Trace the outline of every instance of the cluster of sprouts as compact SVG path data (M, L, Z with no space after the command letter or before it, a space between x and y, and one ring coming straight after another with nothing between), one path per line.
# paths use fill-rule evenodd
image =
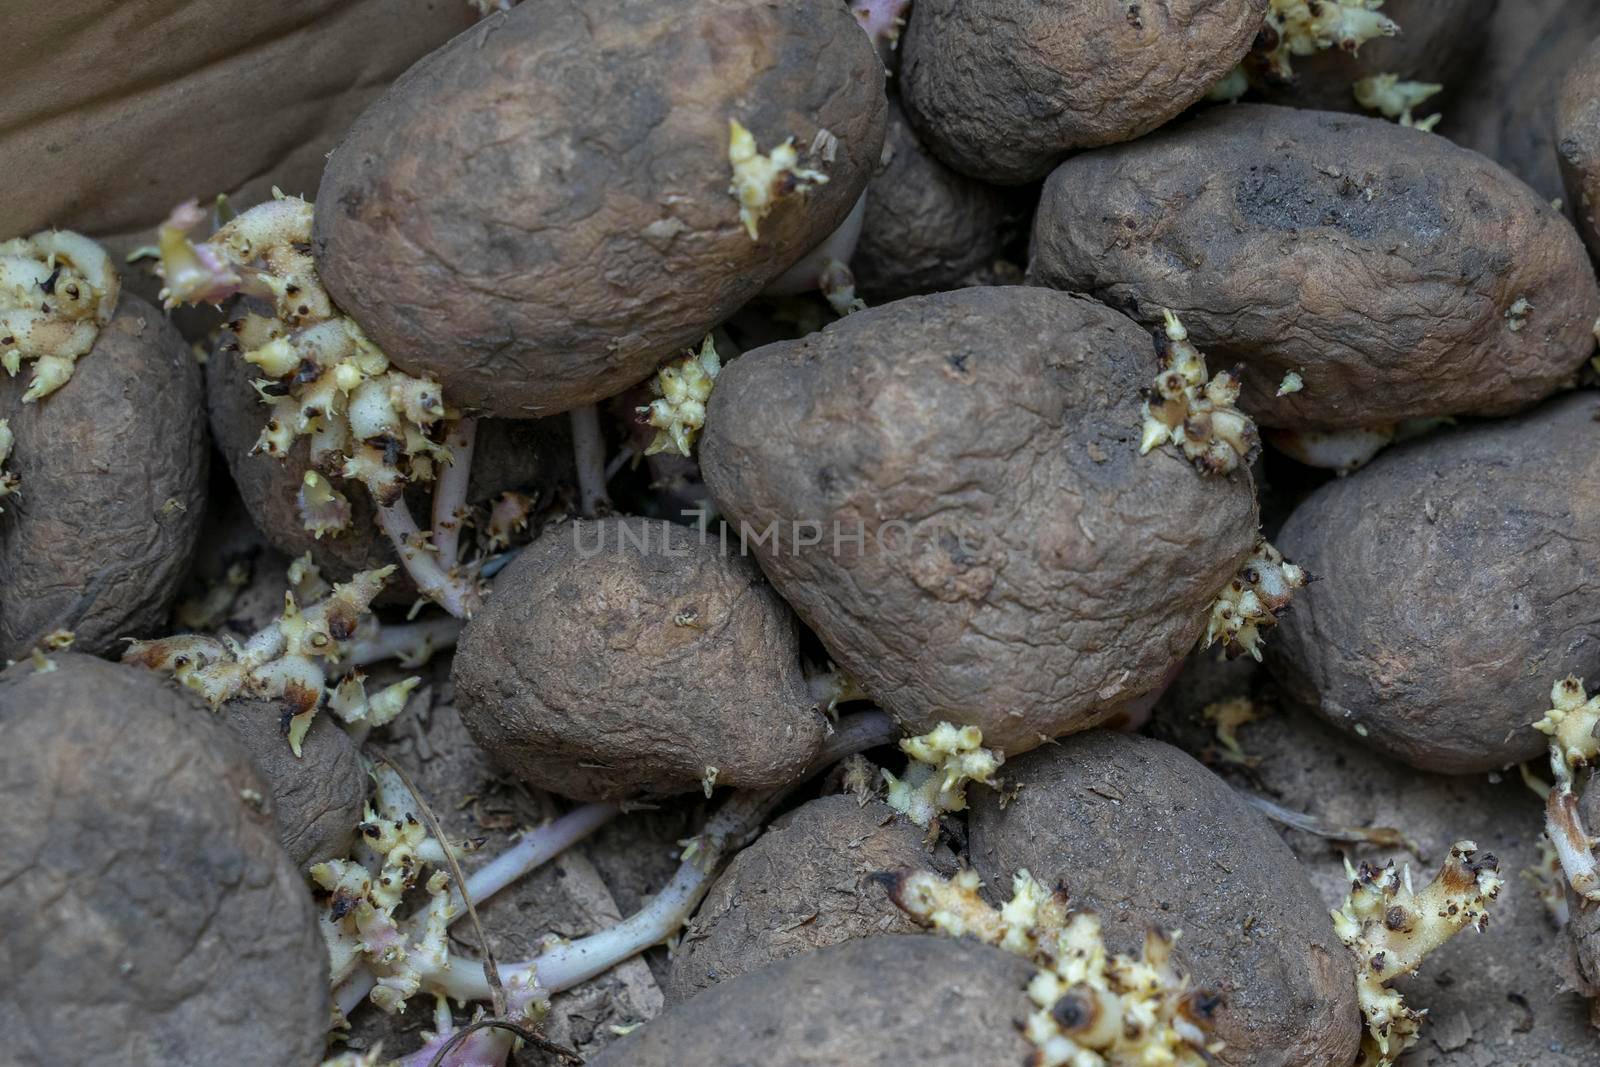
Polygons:
M270 414L252 452L284 459L299 438L308 438L310 463L297 498L301 522L318 538L338 535L350 521L350 503L328 478L336 476L362 483L377 505L379 521L421 592L457 617L469 617L482 600L476 569L457 562L476 423L448 412L437 382L398 371L353 320L339 311L321 283L311 252L313 205L274 189L272 199L235 217L198 245L188 235L207 218L193 201L180 205L160 228L158 246L165 307L243 299L230 326L246 360L264 376L255 385ZM406 487L436 481L432 530L424 535L403 500Z
M1356 957L1358 997L1366 1024L1360 1067L1386 1067L1415 1043L1425 1011L1409 1008L1389 983L1400 976L1415 972L1425 957L1466 927L1487 928L1489 904L1497 897L1503 884L1494 855L1479 855L1472 841L1455 842L1443 866L1430 885L1414 892L1408 866L1397 872L1392 861L1380 868L1363 863L1358 871L1345 862L1352 886L1343 906L1331 913L1335 932Z
M729 192L738 202L740 220L751 240L757 240L759 223L768 216L779 198L828 182L827 174L799 166L799 155L792 136L776 146L767 154L760 153L753 134L736 119L730 118L728 159L733 171Z
M1546 835L1558 858L1568 884L1578 896L1590 901L1600 901L1600 861L1594 852L1594 843L1579 815L1579 777L1592 769L1600 756L1600 694L1590 699L1581 680L1571 675L1554 684L1551 695L1552 706L1532 727L1550 736L1550 762L1555 781L1546 796Z
M77 359L91 351L101 328L113 318L120 294L120 280L105 250L87 237L68 231L43 231L27 238L17 238L0 243L0 364L12 378L19 373L23 361L33 361L33 370L22 402L33 404L70 381Z
M905 23L911 0L851 0L850 10L880 53L885 56L897 48L899 39Z
M1441 84L1402 80L1396 74L1380 74L1358 80L1353 87L1355 99L1362 107L1376 111L1405 127L1431 132L1443 117L1440 112L1423 119L1415 119L1411 111L1444 89Z
M710 335L703 340L698 353L692 352L660 368L650 386L658 398L636 410L645 423L656 429L656 434L645 450L645 455L667 452L691 457L695 441L704 424L707 402L722 364Z
M1189 340L1187 331L1175 313L1164 310L1165 330L1157 336L1159 371L1143 405L1140 455L1147 454L1158 446L1170 442L1203 473L1225 475L1243 465L1247 466L1259 449L1259 436L1253 421L1236 406L1241 387L1237 370L1210 376L1203 356Z
M14 444L14 435L9 425L9 420L0 419L0 499L16 494L20 489L20 479L14 472L5 471L5 463L9 457ZM0 514L5 510L0 505Z
M1012 900L996 910L979 896L980 880L970 869L948 880L927 871L902 871L889 879L894 902L917 922L953 937L971 937L1026 958L1038 968L1026 991L1034 1007L1022 1027L1027 1040L1039 1050L1032 1062L1044 1067L1203 1067L1223 1046L1207 1039L1211 1016L1221 1001L1215 994L1188 989L1188 977L1173 963L1172 949L1179 936L1152 927L1139 957L1110 954L1103 943L1099 918L1091 912L1069 909L1064 890L1047 891L1024 869L1014 876Z
M1260 662L1263 632L1276 624L1278 615L1287 610L1296 590L1304 586L1313 579L1304 569L1287 561L1278 550L1263 538L1258 538L1253 553L1212 604L1202 648L1221 642L1225 654L1231 659L1246 652Z
M1367 40L1398 35L1400 26L1379 12L1385 0L1270 0L1266 21L1251 52L1243 63L1208 94L1212 100L1236 100L1254 84L1286 84L1294 81L1293 58L1309 56L1333 48L1354 54Z
M881 771L887 786L887 803L918 825L927 828L933 826L941 814L964 810L966 806L965 790L969 781L993 785L995 774L1004 761L1003 753L982 747L982 731L973 725L958 727L948 722L943 722L927 734L900 740L899 747L910 758L903 779L886 770Z

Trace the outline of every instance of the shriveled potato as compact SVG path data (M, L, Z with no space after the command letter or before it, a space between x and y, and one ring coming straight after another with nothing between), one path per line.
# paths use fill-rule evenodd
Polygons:
M311 902L296 867L279 845L270 790L243 750L194 698L152 674L76 654L59 654L42 670L25 661L0 674L0 794L9 815L0 825L0 1022L10 1062L152 1065L220 1063L277 1066L316 1062L329 1018L327 961Z
M1215 1018L1215 1037L1227 1043L1217 1061L1254 1067L1347 1067L1354 1059L1361 1030L1350 956L1333 932L1326 910L1294 856L1262 817L1248 808L1226 784L1182 752L1153 739L1094 730L1006 764L1007 800L992 791L974 792L969 826L971 862L990 887L1008 887L1016 870L1025 868L1043 885L1065 884L1071 904L1098 912L1104 923L1108 951L1136 952L1150 923L1183 932L1179 945L1197 986L1225 990L1226 999Z
M1234 105L1124 147L1069 159L1048 180L1036 219L1030 276L1041 283L1097 296L1144 322L1159 322L1163 307L1177 310L1199 347L1219 365L1245 364L1243 406L1266 426L1338 430L1430 416L1515 413L1571 382L1593 349L1600 293L1580 241L1560 214L1500 167L1439 137L1376 119L1256 105ZM1304 379L1301 390L1277 395L1289 371Z
M742 788L773 788L795 780L819 746L826 728L799 669L796 621L750 561L723 554L699 532L661 521L627 518L562 524L547 531L501 574L486 605L461 633L453 666L458 711L473 737L497 762L530 784L579 799L616 799L643 793L684 792L710 782Z
M917 933L919 929L870 878L879 873L923 868L953 874L954 861L944 849L935 854L926 842L927 833L878 800L862 804L854 796L834 795L812 800L774 823L758 840L740 852L715 882L672 953L668 996L678 1001L770 963L849 940L881 935Z
M319 270L337 301L401 367L437 376L451 402L510 418L553 413L619 393L703 336L836 228L850 211L880 158L885 109L881 60L844 5L792 0L528 0L429 56L363 115L330 162L321 186L315 231ZM748 130L763 157L792 139L798 159L767 173L763 159L747 161L749 203L731 193L734 122Z
M860 292L869 297L887 299L959 287L972 272L992 262L1012 235L1021 207L1005 191L964 176L941 163L921 145L895 99L891 99L883 154L886 160L869 184L860 238L850 263Z
M1569 71L1561 88L1557 128L1562 177L1571 208L1592 255L1600 257L1600 40L1596 40Z
M149 635L162 627L185 574L202 522L206 496L208 455L199 366L187 346L156 309L124 293L115 314L64 386L37 402L23 404L23 381L0 379L0 418L7 419L15 441L5 468L20 477L20 493L5 497L0 532L0 660L20 658L54 630L73 631L79 651L99 654L118 648L120 638Z
M852 940L772 964L712 988L663 1014L592 1059L590 1067L742 1067L755 1062L767 1067L828 1067L845 1064L915 1063L933 1067L970 1067L974 1064L1023 1064L1034 1051L1015 1025L1031 1007L1023 992L1033 969L1024 959L980 943L935 936L908 935Z
M1157 373L1152 340L1126 318L1093 302L1034 287L969 289L908 299L851 315L816 334L748 352L725 368L713 393L700 449L704 477L721 512L743 528L748 548L841 667L914 735L947 720L981 726L985 743L1012 753L1101 720L1155 688L1203 632L1208 606L1252 550L1257 516L1249 476L1204 477L1171 448L1139 456L1141 394Z
M978 178L1012 185L1043 177L1067 152L1130 140L1162 125L1197 101L1242 59L1262 24L1268 0L1174 0L1164 3L1106 3L1096 0L1050 3L1039 0L917 0L902 43L901 90L908 115L930 149L952 167Z
M1482 424L1400 447L1353 475L1324 485L1293 513L1280 534L1278 547L1321 579L1301 594L1267 651L1267 663L1289 697L1388 754L1423 769L1452 773L1483 772L1541 754L1548 740L1529 726L1547 706L1551 682L1569 673L1593 677L1600 662L1600 588L1591 559L1600 538L1600 462L1594 450L1600 399L1579 393L1512 420Z
M225 703L219 713L222 721L245 750L270 787L282 845L296 865L302 867L347 855L356 827L363 817L367 777L350 737L325 714L316 716L302 741L300 757L295 756L287 740L287 712L272 701L241 699Z

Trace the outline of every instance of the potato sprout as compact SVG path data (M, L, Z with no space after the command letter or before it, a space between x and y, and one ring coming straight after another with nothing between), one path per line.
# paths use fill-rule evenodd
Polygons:
M1386 1067L1416 1042L1424 1011L1406 1007L1399 992L1388 986L1394 978L1415 972L1425 957L1467 926L1486 929L1488 904L1498 896L1502 885L1495 856L1478 854L1472 841L1455 842L1439 874L1420 892L1413 892L1409 866L1397 873L1393 861L1381 868L1363 863L1358 871L1345 861L1352 887L1342 907L1331 912L1336 933L1357 959L1357 990L1367 1027L1360 1063L1365 1067Z
M1048 892L1024 869L1015 873L1011 900L996 911L979 896L980 881L974 871L963 871L948 881L931 872L905 870L888 878L892 899L913 919L951 937L972 937L1028 959L1038 968L1026 991L1035 1008L1022 1026L1026 1038L1040 1050L1033 1062L1044 1067L1145 1067L1152 1064L1200 1067L1224 1046L1207 1040L1210 1018L1221 999L1212 993L1188 990L1188 977L1174 963L1171 952L1179 934L1150 929L1140 958L1109 954L1102 939L1098 916L1068 908L1064 889Z
M977 726L958 727L943 721L933 731L921 736L901 739L899 746L911 758L902 779L885 769L881 772L887 785L887 803L921 827L931 827L942 813L960 811L966 808L965 788L970 781L993 786L995 773L1005 760L1002 753L982 747L982 732Z
M1302 376L1293 370L1285 373L1276 392L1276 396L1280 397L1297 393L1303 390L1304 384Z
M1202 639L1202 647L1209 647L1221 640L1225 654L1232 658L1246 652L1260 662L1263 632L1276 624L1278 614L1287 609L1295 591L1314 579L1305 570L1285 560L1281 553L1263 538L1258 538L1252 555L1213 603L1206 631Z
M886 54L896 48L906 20L906 13L910 5L910 0L851 0L850 7L852 13L881 53Z
M1600 901L1600 863L1594 851L1594 843L1580 817L1578 803L1580 791L1577 782L1578 775L1593 768L1600 753L1600 738L1595 737L1600 725L1600 695L1589 699L1581 679L1570 676L1554 684L1551 695L1552 707L1532 727L1550 736L1550 759L1555 782L1546 797L1546 833L1573 890L1587 900Z
M1380 74L1361 79L1354 84L1353 91L1355 99L1362 107L1376 111L1406 127L1410 127L1430 133L1442 118L1442 114L1436 113L1420 121L1413 118L1412 109L1443 90L1442 84L1403 80L1394 74Z
M1251 461L1259 448L1259 436L1252 420L1235 406L1241 389L1237 370L1210 376L1203 356L1189 340L1187 331L1175 313L1164 310L1165 328L1157 339L1160 370L1142 408L1143 426L1140 447L1141 456L1169 440L1204 474L1226 474Z
M1558 928L1564 927L1570 918L1570 911L1566 879L1560 858L1547 833L1541 833L1538 842L1539 858L1537 863L1521 870L1519 875L1529 883L1553 924Z
M0 243L0 364L14 378L24 360L34 360L34 368L22 402L33 403L63 386L72 376L77 359L91 351L101 328L112 320L119 299L120 281L106 252L92 240L70 231L43 231L28 238L17 238Z
M1307 56L1335 47L1354 54L1364 42L1380 37L1395 36L1401 31L1397 23L1378 12L1384 0L1271 0L1265 26L1266 47L1258 53L1270 74L1284 81L1294 78L1291 56Z
M13 472L9 472L4 469L5 463L9 457L14 444L14 435L9 426L9 420L0 418L0 499L16 494L20 488L20 478ZM5 509L0 506L0 514Z
M751 240L758 240L758 224L769 215L778 199L795 192L802 192L813 185L825 184L829 179L826 174L798 166L799 156L791 136L766 155L761 154L752 133L735 119L729 119L729 159L734 176L728 190L740 205L739 218Z
M1249 697L1235 697L1206 705L1202 710L1202 718L1213 724L1216 738L1221 747L1216 753L1223 762L1245 767L1254 767L1260 762L1258 758L1249 756L1239 742L1236 731L1241 726L1261 718L1254 703Z
M704 424L706 405L722 365L712 338L708 334L697 353L692 352L660 369L650 385L659 398L636 410L657 432L643 454L650 455L662 452L673 452L686 457L691 456L695 440Z

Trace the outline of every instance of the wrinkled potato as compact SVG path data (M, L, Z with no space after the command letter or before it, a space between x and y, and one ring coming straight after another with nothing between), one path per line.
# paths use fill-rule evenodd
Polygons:
M1257 517L1248 474L1204 477L1170 447L1140 457L1141 394L1157 373L1151 338L1122 316L1095 303L1040 288L973 288L909 299L851 315L814 335L749 351L724 369L711 398L701 449L703 475L721 512L743 527L749 550L842 668L913 735L947 720L978 725L986 743L1012 753L1095 723L1155 688L1204 631L1207 609L1253 548Z
M1096 296L1148 323L1160 321L1163 307L1178 311L1196 344L1218 365L1244 364L1244 407L1266 426L1339 430L1435 415L1509 415L1572 383L1593 348L1600 293L1581 243L1561 215L1500 167L1439 137L1377 119L1257 105L1233 105L1127 146L1073 158L1051 174L1036 218L1030 277L1040 283ZM1275 395L1291 370L1304 379L1299 392Z
M155 675L77 654L59 654L48 671L23 661L0 674L0 794L9 813L0 830L0 1027L11 1063L224 1064L275 1066L316 1062L329 1016L327 961L311 902L295 866L279 845L270 790L241 748L195 699Z
M1255 1067L1348 1067L1355 1057L1360 1031L1351 960L1297 860L1262 817L1248 808L1226 784L1176 748L1143 737L1094 730L1006 764L1007 798L989 790L973 792L969 826L971 862L991 890L1008 888L1017 869L1026 869L1043 885L1065 884L1071 904L1100 914L1109 952L1136 952L1150 923L1182 932L1179 948L1197 987L1224 990L1227 999L1216 1015L1214 1037L1227 1043L1218 1062Z
M304 867L348 854L356 826L363 819L367 776L349 736L326 713L317 715L303 740L301 757L294 756L287 739L287 712L274 701L240 699L227 702L220 710L221 720L244 749L269 785L282 846L297 866Z
M124 293L115 314L65 386L36 403L22 404L23 381L0 378L0 417L8 420L16 441L5 468L20 477L21 493L6 498L0 524L0 660L21 658L53 630L73 631L77 651L101 654L120 647L120 638L151 635L162 626L181 585L202 524L206 495L208 458L200 370L187 345L156 309Z
M1180 114L1233 69L1253 42L1267 12L1268 0L1174 0L1164 3L1107 3L1097 0L1051 3L1040 0L1010 0L1002 4L972 0L916 0L902 44L900 83L906 111L926 145L950 166L980 179L1014 185L1043 177L1067 152L1135 139Z
M1593 678L1600 661L1600 588L1591 559L1600 538L1600 461L1594 449L1600 406L1593 394L1575 394L1513 420L1478 425L1400 447L1353 475L1324 485L1293 513L1280 534L1278 547L1321 580L1303 591L1267 651L1267 664L1289 697L1388 754L1424 770L1473 774L1537 756L1546 749L1547 738L1529 726L1547 708L1551 683L1569 673Z
M1571 69L1561 87L1557 128L1562 177L1571 209L1592 255L1600 258L1600 40L1596 40Z
M1035 1051L1016 1027L1031 1006L1022 992L1034 970L1025 959L980 943L936 936L906 935L852 940L774 963L717 986L673 1008L590 1060L591 1067L740 1067L757 1062L766 1067L813 1067L899 1063L941 1067L1025 1064Z
M554 413L620 393L703 336L835 229L850 211L880 158L885 111L882 62L844 5L770 0L529 0L431 55L366 112L332 157L319 192L315 234L319 270L334 298L402 368L438 378L451 402L508 418ZM730 193L730 127L734 120L749 130L762 154L792 138L801 160L766 183L771 214L741 225L741 201Z
M762 789L786 785L802 773L822 742L825 726L801 674L795 619L750 561L723 554L698 531L656 520L627 518L564 524L549 529L498 576L493 595L460 635L453 667L458 710L472 736L496 761L532 786L591 801L689 791L707 783Z
M681 1000L770 963L849 940L884 934L919 933L919 926L894 905L881 886L871 883L872 875L906 869L927 869L950 875L955 865L947 851L932 852L925 832L876 799L864 804L851 795L835 795L816 798L775 822L760 838L739 853L715 882L672 953L668 997Z
M970 274L994 261L1010 238L1021 206L1003 190L981 183L944 166L920 144L895 99L891 99L884 148L885 162L868 185L862 229L851 264L859 291L870 298L889 299L959 287Z

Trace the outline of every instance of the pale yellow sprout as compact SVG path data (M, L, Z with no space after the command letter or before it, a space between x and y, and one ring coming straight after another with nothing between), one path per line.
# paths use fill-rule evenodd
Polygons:
M1558 854L1547 833L1541 833L1538 841L1539 857L1537 862L1519 872L1521 878L1529 883L1553 924L1558 928L1564 927L1570 916L1566 878Z
M1159 372L1142 407L1141 456L1157 447L1170 441L1204 474L1226 474L1250 462L1259 448L1259 436L1253 421L1236 407L1240 389L1239 377L1233 371L1211 376L1201 353L1190 343L1187 331L1175 313L1164 310L1165 328L1158 341Z
M0 419L0 499L16 494L20 488L20 478L13 472L5 471L4 466L14 446L14 434L9 425L9 420ZM0 506L0 514L5 509Z
M1581 679L1571 675L1553 685L1551 697L1552 706L1532 727L1550 736L1550 760L1555 782L1546 795L1546 836L1556 853L1570 886L1578 895L1592 901L1600 901L1600 860L1594 852L1594 843L1579 814L1579 774L1594 767L1600 754L1600 695L1589 699Z
M1280 397L1303 391L1304 386L1303 376L1294 371L1289 371L1282 378L1276 395Z
M1270 73L1285 81L1294 77L1291 56L1308 56L1334 47L1354 54L1365 41L1400 33L1400 26L1379 12L1384 0L1271 0L1265 26L1276 36L1276 45L1267 50L1263 57Z
M730 118L728 158L734 174L728 191L740 205L739 218L751 240L758 239L758 224L769 215L779 198L829 181L827 174L799 167L799 156L792 137L773 148L769 154L761 155L754 137L738 120Z
M1425 1012L1407 1007L1399 993L1388 985L1397 977L1415 972L1425 957L1466 927L1487 928L1489 904L1498 896L1502 885L1495 856L1478 854L1473 842L1463 840L1453 845L1444 866L1429 885L1414 893L1408 867L1397 872L1392 862L1379 869L1363 862L1359 871L1345 862L1352 886L1343 906L1331 913L1335 931L1356 958L1358 998L1367 1026L1363 1047L1363 1064L1386 1067L1415 1043Z
M1221 747L1218 754L1223 761L1241 766L1252 767L1258 764L1259 760L1248 755L1241 746L1236 731L1242 725L1258 720L1260 716L1253 701L1247 697L1235 697L1206 705L1202 710L1202 718L1214 725L1215 735Z
M995 773L1005 760L1000 751L983 748L981 729L971 725L959 727L943 721L929 734L900 740L900 748L911 758L902 779L885 769L882 774L887 786L887 802L919 826L928 827L943 813L964 810L966 806L965 788L970 781L993 785Z
M1311 582L1311 576L1303 569L1287 561L1278 550L1263 538L1258 538L1251 557L1213 602L1202 644L1204 648L1220 641L1229 657L1248 653L1259 662L1264 631L1277 624L1277 615L1289 605L1295 591Z
M686 457L692 455L693 445L704 423L707 402L722 365L712 339L708 334L697 353L692 352L660 369L651 384L659 399L636 409L657 432L644 454L674 452Z
M1394 74L1380 74L1358 80L1353 87L1354 97L1362 107L1379 112L1403 126L1431 132L1442 118L1442 114L1436 113L1422 120L1413 119L1412 110L1442 90L1442 84L1403 80Z
M325 534L338 534L348 526L351 514L350 502L325 476L309 469L304 475L296 500L298 514L304 528L318 540Z
M225 620L240 592L249 583L251 568L246 562L237 561L230 564L219 581L208 584L200 596L184 600L175 610L175 620L182 628L192 631L214 630Z
M62 387L71 378L77 360L92 349L101 328L112 320L120 294L120 281L106 252L92 240L69 231L43 231L30 237L0 242L0 365L13 377L26 359L35 362L23 403L33 403Z

